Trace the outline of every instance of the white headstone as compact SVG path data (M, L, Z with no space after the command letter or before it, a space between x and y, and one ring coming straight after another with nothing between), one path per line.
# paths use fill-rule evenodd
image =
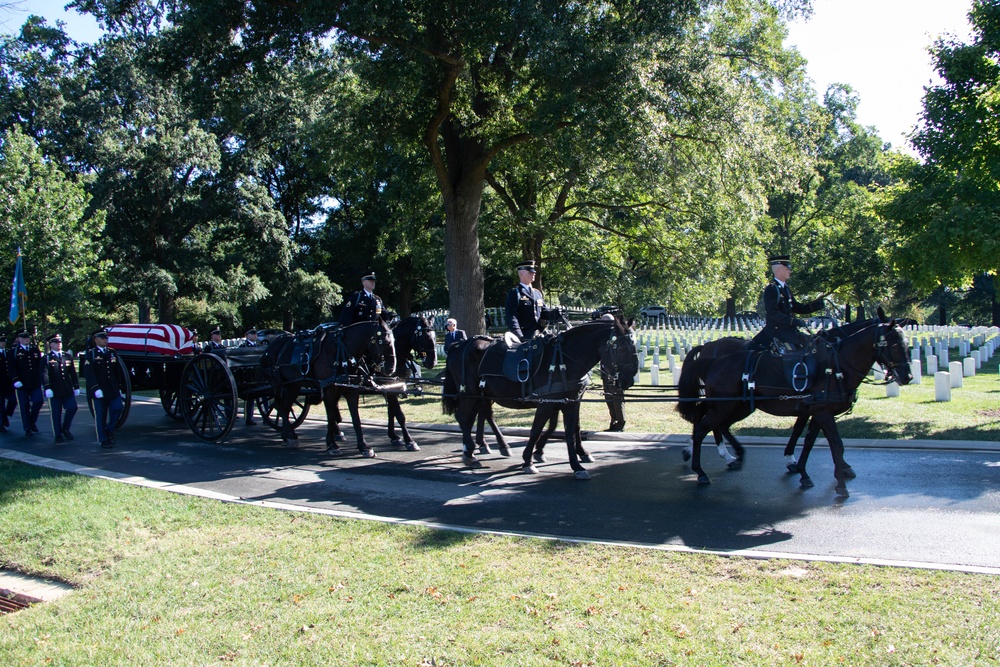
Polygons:
M921 384L922 375L921 370L921 362L918 360L911 360L910 364L911 374L912 375L911 384Z
M659 386L659 367L655 363L650 367L651 379L651 384L654 386Z
M963 385L963 363L959 361L954 361L949 363L949 372L951 376L951 384L952 388L961 388Z
M946 371L940 371L935 374L935 400L939 402L947 402L951 400L951 384L950 373Z
M975 359L971 357L965 357L962 361L962 369L964 377L970 377L975 376L976 372L976 366Z
M932 354L928 356L926 361L927 365L927 375L933 375L938 372L938 360L937 356Z
M900 397L900 386L896 382L892 382L886 385L886 396L891 398L892 397Z

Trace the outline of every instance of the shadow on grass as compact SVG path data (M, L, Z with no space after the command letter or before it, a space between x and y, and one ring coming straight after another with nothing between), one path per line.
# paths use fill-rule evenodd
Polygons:
M983 437L983 424L957 428L938 428L929 422L887 423L868 416L851 416L836 420L841 438L850 439L919 439L983 441L990 439ZM738 427L737 435L786 437L790 435L791 421L788 429L783 431L770 427ZM993 420L986 425L1000 428L1000 420ZM993 439L1000 441L1000 430Z

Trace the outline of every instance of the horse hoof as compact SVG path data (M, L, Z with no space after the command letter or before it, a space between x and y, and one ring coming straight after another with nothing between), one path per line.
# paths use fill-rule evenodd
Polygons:
M843 470L844 477L851 479L856 478L856 474L854 470L850 466L846 466Z
M584 470L575 471L574 476L577 480L590 480L591 476L588 471Z
M533 465L530 464L522 466L522 473L529 474L538 474L538 469Z
M416 442L410 441L405 446L407 451L413 452L421 450Z
M707 485L711 484L711 480L707 474L702 473L698 475L698 481L697 479L699 485Z
M814 484L811 478L808 477L800 479L800 488L806 489L809 488L813 488Z
M334 436L335 441L340 442L346 442L346 437L343 433L339 433Z
M508 446L500 446L499 448L499 452L501 456L505 457L509 457L511 456L511 452Z
M727 468L730 470L741 470L743 466L743 460L737 459L732 461L727 464Z
M581 463L593 463L594 461L593 457L591 455L587 454L580 457L579 459Z
M481 455L488 455L492 454L492 451L488 445L483 444L478 447L478 453Z
M370 448L366 448L361 450L361 454L362 458L366 458L367 459L372 458L376 458L377 456L374 450Z
M400 438L397 437L395 438L390 439L390 444L391 446L400 447L404 446L404 441Z
M536 451L533 455L533 459L537 462L541 463L545 463L547 460L543 452L538 452Z
M789 474L794 474L800 472L799 468L797 463L786 463L786 472Z
M682 457L684 462L686 462L690 460L692 455L691 450L686 448L685 447L682 451Z
M845 499L849 497L849 493L846 486L838 486L835 490L837 497L841 499Z
M298 444L297 440L288 438L282 440L282 446L288 448L297 448Z
M326 450L326 454L330 456L338 457L343 455L344 451L339 447L335 445L330 445Z
M474 454L463 453L462 460L465 465L470 468L478 469L483 467L481 462L476 458Z

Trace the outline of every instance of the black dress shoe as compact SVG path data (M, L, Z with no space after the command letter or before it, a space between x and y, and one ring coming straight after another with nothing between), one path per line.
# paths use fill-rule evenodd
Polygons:
M114 447L114 444L108 440L106 440L101 442L100 447L106 449L110 449Z
M74 436L67 430L62 433L63 437L67 440L73 440Z
M32 434L33 433L40 433L40 431L36 424L31 427Z
M117 443L113 434L109 433L108 435L107 433L107 441L111 443L112 447L113 446Z
M34 432L30 430L27 430L25 433L25 437L32 437L34 434Z
M246 425L249 426L253 426L257 424L258 423L251 419L247 419L246 421Z
M62 435L57 435L54 440L56 443L60 443L64 442L64 439Z

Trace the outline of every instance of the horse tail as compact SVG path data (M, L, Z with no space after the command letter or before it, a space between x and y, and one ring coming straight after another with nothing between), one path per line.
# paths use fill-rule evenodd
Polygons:
M447 355L444 374L444 381L442 397L442 409L444 414L449 415L454 415L458 408L458 399L457 395L459 386L455 376L461 370L461 361L458 359L465 350L465 345L452 349L451 353Z
M682 418L694 425L703 415L703 408L704 402L695 400L701 397L702 370L699 363L702 346L695 346L687 355L684 360L678 385L678 393L680 400L675 408Z

